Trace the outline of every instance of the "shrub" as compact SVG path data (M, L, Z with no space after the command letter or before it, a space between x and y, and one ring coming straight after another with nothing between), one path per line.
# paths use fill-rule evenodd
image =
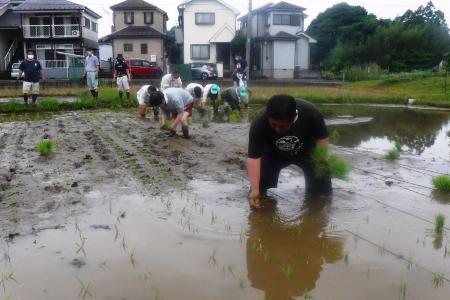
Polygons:
M396 148L394 148L390 150L384 155L384 158L390 160L394 160L398 158L399 158L400 154L399 150Z

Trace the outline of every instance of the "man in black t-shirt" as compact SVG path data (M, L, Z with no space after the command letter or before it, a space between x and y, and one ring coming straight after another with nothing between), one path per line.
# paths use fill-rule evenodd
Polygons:
M129 80L131 80L131 75L130 70L122 55L123 54L117 54L116 61L115 59L114 69L113 82L115 82L117 77L117 82L116 82L119 93L120 100L121 98L122 100L123 93L125 90L128 100L130 97L130 91Z
M45 80L44 72L43 71L41 65L39 61L35 60L33 51L27 51L27 59L20 64L19 69L19 73L17 79L19 81L24 73L23 86L23 95L24 103L28 105L28 95L31 94L32 96L32 104L35 104L39 93L39 79Z
M252 207L258 208L260 196L265 194L267 189L277 187L279 173L284 168L292 164L299 166L303 170L305 179L306 193L318 193L328 194L332 192L331 178L315 178L314 173L314 166L310 155L316 145L328 145L328 132L321 114L312 104L303 100L296 100L292 97L287 95L275 95L269 101L266 108L258 115L251 125L249 136L248 159L247 163L251 186L249 202Z

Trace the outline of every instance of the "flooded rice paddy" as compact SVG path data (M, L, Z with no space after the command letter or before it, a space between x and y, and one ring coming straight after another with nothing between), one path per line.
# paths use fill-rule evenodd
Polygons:
M328 199L305 199L302 172L293 167L282 172L278 189L271 190L260 211L250 211L246 199L248 188L245 165L249 123L210 122L207 129L197 120L192 126L192 139L169 138L160 131L157 122L151 119L142 120L127 112L85 112L4 119L0 125L0 225L2 237L0 244L0 299L351 299L448 299L450 292L450 242L449 237L450 197L433 191L430 180L433 176L450 173L450 151L449 147L450 113L443 111L415 110L407 108L320 106L331 131L339 132L332 151L351 164L350 181L333 180L334 195ZM41 158L34 147L42 137L50 137L55 143L54 153L48 158ZM399 160L390 161L382 158L396 141L403 145ZM443 235L434 235L434 219L439 212L447 217Z

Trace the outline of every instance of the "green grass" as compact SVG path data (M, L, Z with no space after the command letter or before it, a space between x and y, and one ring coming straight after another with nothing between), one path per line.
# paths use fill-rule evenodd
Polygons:
M450 193L450 176L448 175L441 175L432 178L432 183L435 189L441 192Z
M444 227L445 221L445 216L442 214L437 214L435 218L435 233L439 235L441 235Z
M53 146L53 142L49 139L44 139L40 141L39 141L36 146L38 152L39 152L41 156L47 156L52 152Z
M398 158L399 158L400 154L399 150L396 148L394 148L390 150L384 155L384 158L390 160L394 160Z
M138 106L135 93L132 93L130 99L127 99L125 95L122 100L119 98L117 90L112 88L105 88L100 89L98 101L95 101L89 91L84 89L72 92L73 96L77 97L77 100L71 103L69 102L60 102L55 98L52 97L38 98L37 105L26 105L18 101L12 101L0 104L0 113L11 113L32 112L55 111L81 110L98 109L106 109L119 110L127 108L134 108ZM60 88L59 91L61 92L60 96L66 95L70 92L63 92Z
M324 146L319 145L314 148L312 155L312 159L314 163L315 167L315 176L318 178L323 178L329 176L343 180L348 180L349 168L348 164L343 160L333 155L329 155L329 146Z

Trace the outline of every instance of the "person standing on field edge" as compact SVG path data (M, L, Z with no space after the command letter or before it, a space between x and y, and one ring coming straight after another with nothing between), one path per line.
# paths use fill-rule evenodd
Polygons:
M85 71L84 75L87 81L87 85L92 95L95 100L98 100L98 90L99 84L98 80L99 68L100 64L98 58L93 54L93 50L91 49L87 49L87 56L85 62Z
M130 70L123 57L122 54L117 54L117 57L115 61L114 68L113 82L117 81L116 82L119 93L120 100L121 98L122 100L123 93L125 90L127 97L127 99L130 99L130 92L129 79L131 82L131 75Z
M24 73L23 90L23 98L26 105L28 104L28 97L30 93L32 96L32 104L35 104L39 93L39 78L45 80L44 72L41 65L39 61L35 59L33 51L27 51L27 59L20 64L19 69L19 73L17 79L19 81Z
M303 171L305 179L305 191L307 195L328 195L332 193L331 177L316 178L314 174L314 166L311 155L316 145L329 145L329 135L323 118L319 111L309 102L302 100L296 100L292 97L287 95L276 95L271 97L266 106L252 122L249 135L247 168L251 187L248 201L252 208L260 208L260 197L265 195L268 189L277 187L279 174L282 169L292 164L299 166Z
M182 81L180 77L180 72L177 70L175 70L171 73L167 74L162 77L161 82L160 91L163 91L168 88L182 88Z

